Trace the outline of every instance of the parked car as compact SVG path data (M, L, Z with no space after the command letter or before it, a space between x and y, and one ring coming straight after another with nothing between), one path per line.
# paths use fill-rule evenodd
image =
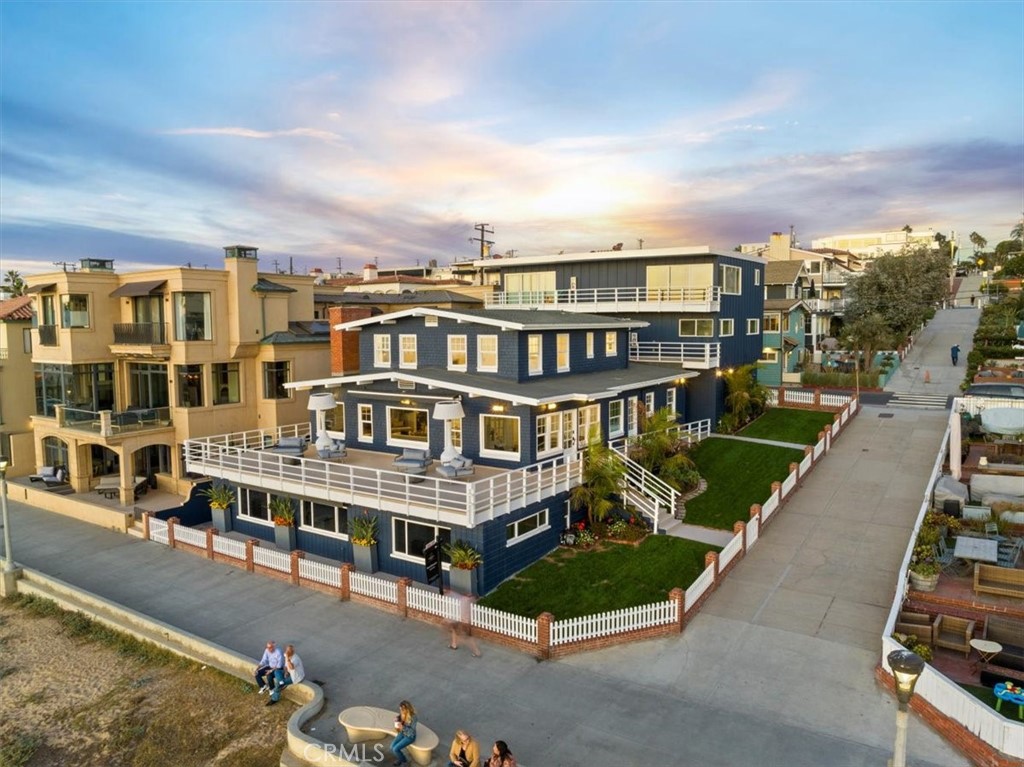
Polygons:
M1024 384L1004 383L985 383L981 384L974 384L968 387L965 392L965 396L981 396L999 398L1024 399Z
M966 277L969 273L967 267L957 267L955 270L955 276L960 277Z

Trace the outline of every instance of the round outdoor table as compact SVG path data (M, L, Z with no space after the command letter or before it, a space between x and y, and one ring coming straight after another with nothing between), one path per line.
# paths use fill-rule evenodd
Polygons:
M973 664L976 671L981 662L987 663L995 656L1003 650L1003 646L1000 643L989 640L973 638L969 642L970 646L978 652L981 659Z
M1010 692L1007 688L1007 683L999 683L994 686L994 693L997 698L996 710L1000 712L1002 703L1005 701L1011 704L1016 704L1018 708L1018 718L1024 720L1024 693L1016 692ZM1018 687L1015 689L1022 689Z

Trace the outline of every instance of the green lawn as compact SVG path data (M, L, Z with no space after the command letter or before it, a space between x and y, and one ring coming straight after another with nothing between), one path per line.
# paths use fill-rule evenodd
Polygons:
M707 551L720 549L709 545L667 536L651 536L638 546L605 543L592 550L560 548L526 569L481 600L480 604L524 616L535 617L545 611L552 613L556 619L565 619L666 600L670 590L676 587L687 588L704 569L704 558Z
M813 446L818 440L818 435L826 425L831 426L834 414L830 412L780 408L771 408L737 434L741 436L773 440Z
M686 522L731 531L734 521L748 521L750 505L764 502L770 495L772 481L783 481L789 473L789 463L803 460L803 452L799 450L711 437L701 442L691 454L701 475L708 483L708 491L686 503L687 513Z

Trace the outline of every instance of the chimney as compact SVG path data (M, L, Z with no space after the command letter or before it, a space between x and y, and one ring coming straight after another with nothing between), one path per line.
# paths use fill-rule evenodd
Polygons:
M377 279L378 274L376 264L372 263L364 264L363 271L363 280L368 281Z
M770 239L769 250L767 256L769 261L785 261L790 259L791 240L789 235L778 232L773 232Z
M327 308L330 328L330 347L331 375L351 374L359 372L360 368L359 355L359 331L336 331L335 326L341 323L370 317L373 313L369 307L352 307L332 306Z

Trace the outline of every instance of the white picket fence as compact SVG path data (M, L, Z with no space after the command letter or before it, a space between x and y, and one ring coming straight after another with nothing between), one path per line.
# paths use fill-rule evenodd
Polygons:
M730 541L721 551L719 555L719 569L722 570L735 558L743 551L743 538L742 534L736 534Z
M352 593L363 595L393 604L397 604L397 582L376 577L366 574L353 571L350 575L350 589Z
M253 548L253 560L255 564L282 572L291 573L291 559L289 554L272 549L268 549L257 546ZM176 528L176 532L181 528Z
M684 605L685 612L689 613L693 608L699 599L714 585L715 579L715 568L709 565L696 580L691 585L685 592Z
M245 543L224 536L216 535L213 540L213 547L215 552L240 560L245 560Z
M151 539L164 545L169 545L168 531L167 530L168 526L166 522L154 517L150 519L149 525L150 535Z
M175 539L180 542L204 549L206 545L206 536L203 531L180 525L175 526Z
M509 613L477 604L473 604L471 608L471 625L529 642L536 643L538 639L538 627L536 619Z
M300 559L298 565L300 578L302 578L335 588L340 588L341 584L341 573L339 567L334 564L330 564L314 560Z
M408 607L414 609L452 621L460 620L459 600L455 597L444 595L434 591L410 586L406 591L406 603Z
M603 613L556 621L551 624L551 645L554 646L627 632L650 627L672 624L678 620L678 607L674 601L667 601L621 609Z

